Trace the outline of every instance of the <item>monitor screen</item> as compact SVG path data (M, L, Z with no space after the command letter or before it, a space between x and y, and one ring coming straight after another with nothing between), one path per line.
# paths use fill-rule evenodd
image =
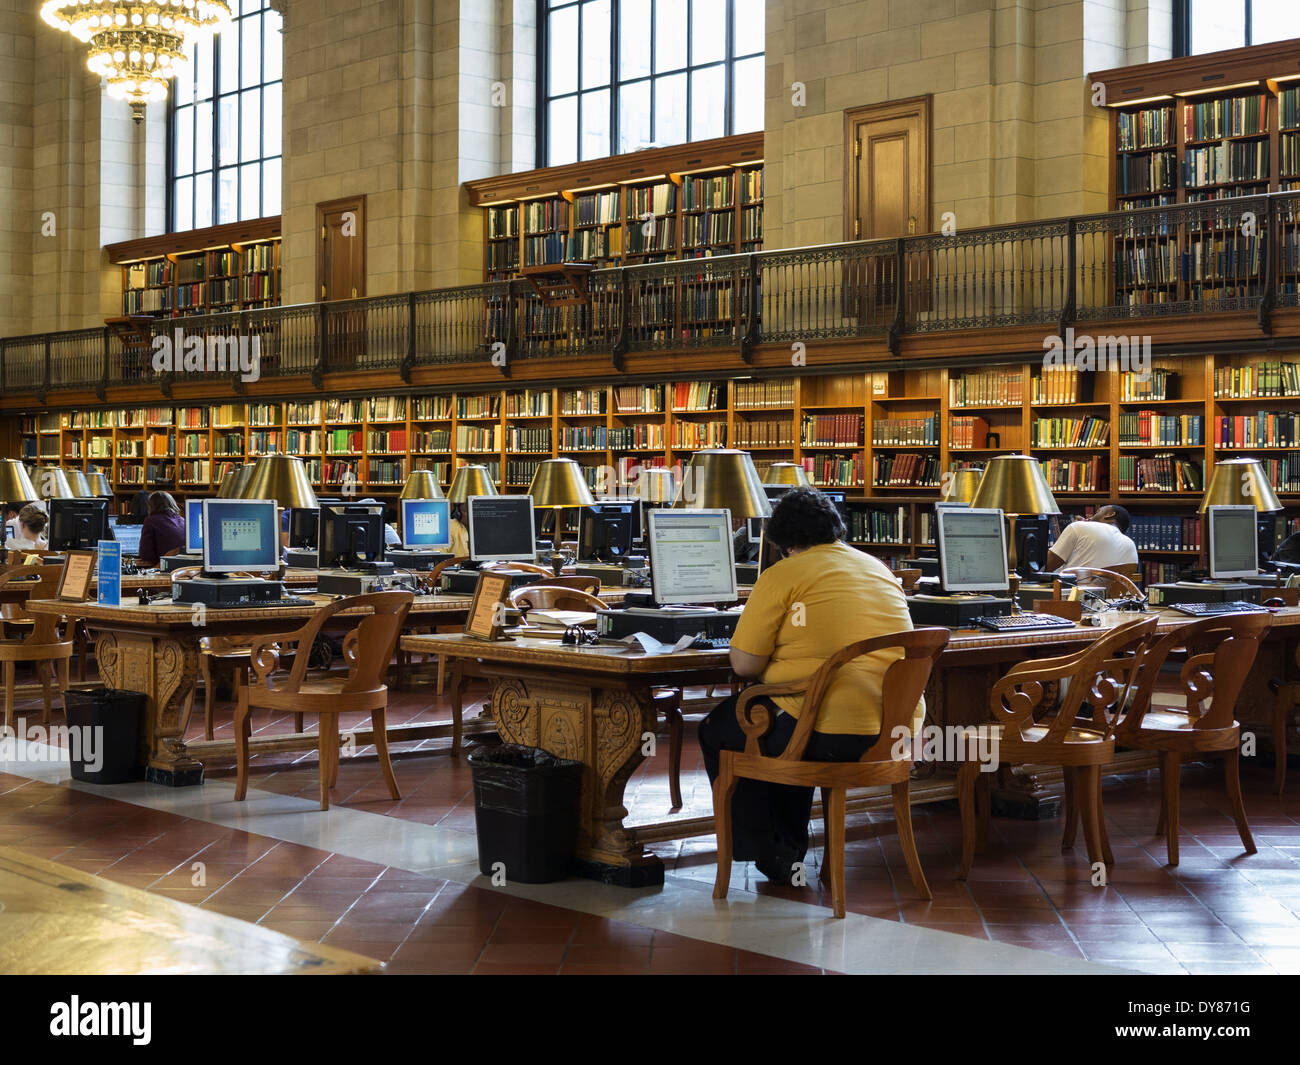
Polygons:
M769 503L774 503L793 487L786 484L766 484L762 486Z
M95 549L99 541L109 538L108 499L62 498L48 500L49 516L49 550L54 551Z
M271 572L280 567L280 540L276 500L206 499L202 501L203 569L213 573L240 571L255 572Z
M143 524L116 522L111 516L109 520L112 531L112 537L120 544L122 557L136 557L139 553Z
M750 541L754 543L758 542L762 537L765 519L757 516L746 519L747 534Z
M384 557L385 539L382 504L332 504L321 507L319 512L318 545L318 566L322 569L350 567L361 562L381 561Z
M290 508L288 547L295 549L312 550L317 549L320 510L315 508Z
M446 549L451 545L450 524L450 502L444 499L404 500L400 501L400 527L403 546L407 549Z
M637 501L604 502L581 509L578 539L578 561L618 562L630 555L635 534L635 516L641 506Z
M656 510L649 510L646 516L653 596L659 604L733 602L737 596L730 512L726 510Z
M467 501L467 523L471 561L535 561L533 499L531 495L517 496L472 496Z
M934 507L936 512L946 509L950 509L969 508L970 504L968 501L936 501Z
M948 592L970 591L975 592L1009 590L1004 519L1002 510L961 508L957 509L942 509L937 512L937 537L941 586Z
M1224 579L1257 575L1258 570L1257 510L1251 505L1214 505L1207 508L1207 515L1210 575L1212 579Z
M185 550L187 554L201 555L203 544L202 528L203 524L203 499L188 499L185 504Z

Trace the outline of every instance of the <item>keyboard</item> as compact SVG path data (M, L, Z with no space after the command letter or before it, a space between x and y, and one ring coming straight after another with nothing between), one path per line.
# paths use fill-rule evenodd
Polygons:
M1194 617L1208 617L1229 614L1263 612L1268 612L1262 606L1241 601L1232 601L1217 603L1191 602L1171 605L1170 609Z
M717 637L697 636L690 646L691 649L708 650L728 650L730 645L730 638L726 636Z
M285 596L277 600L253 602L201 604L209 611L220 611L230 609L248 609L283 606L292 607L308 607L315 608L323 605L313 600L295 597Z
M1055 615L1036 613L1022 613L1017 615L1009 615L989 617L978 617L974 619L974 626L996 632L1006 632L1040 630L1073 627L1075 623L1067 619Z

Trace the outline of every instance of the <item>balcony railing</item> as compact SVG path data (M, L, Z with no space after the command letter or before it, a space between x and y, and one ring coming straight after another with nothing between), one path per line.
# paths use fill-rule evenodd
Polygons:
M321 388L324 375L352 371L397 371L405 381L416 367L601 356L617 363L629 352L733 347L744 356L756 345L875 338L897 348L902 336L1037 324L1052 333L1074 322L1147 319L1253 310L1263 326L1273 308L1300 306L1300 191L1253 197L1215 200L904 238L671 261L589 272L585 304L549 305L522 280L351 300L153 321L138 339L125 342L107 329L87 329L0 340L0 395L95 389L149 382L169 392L171 383L211 379L213 356L256 361L258 377L308 377ZM155 338L201 337L205 349L159 373L154 366Z

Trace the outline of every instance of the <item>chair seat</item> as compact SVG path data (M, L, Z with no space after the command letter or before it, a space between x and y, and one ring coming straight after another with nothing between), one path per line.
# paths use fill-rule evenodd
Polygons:
M381 687L369 692L347 692L345 706L339 706L343 694L344 678L305 678L297 692L287 692L279 689L254 686L249 689L249 704L254 707L316 713L330 713L364 711L387 707L387 686Z
M1123 746L1152 747L1168 749L1182 749L1203 751L1235 748L1239 742L1240 724L1234 720L1230 727L1214 729L1197 728L1188 714L1182 709L1152 707L1143 715L1140 728L1118 736L1117 740Z
M20 640L0 640L0 661L31 662L70 658L74 652L74 645L72 641L61 641L47 644L25 643Z
M786 760L762 756L751 756L742 752L722 751L721 758L730 762L732 773L738 777L755 778L794 786L813 787L845 788L887 784L909 779L912 763L909 759L886 759L882 761L829 762L821 761Z
M1007 736L1004 732L998 747L998 761L1010 764L1040 763L1067 766L1101 765L1113 759L1115 747L1114 739L1106 739L1099 730L1072 725L1062 741L1050 742L1045 738L1051 722L1027 726L1023 730L1024 738Z

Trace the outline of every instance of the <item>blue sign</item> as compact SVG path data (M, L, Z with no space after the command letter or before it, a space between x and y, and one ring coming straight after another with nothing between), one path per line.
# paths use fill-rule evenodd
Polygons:
M101 540L98 544L97 565L97 601L99 605L116 607L121 605L121 546L118 542Z

